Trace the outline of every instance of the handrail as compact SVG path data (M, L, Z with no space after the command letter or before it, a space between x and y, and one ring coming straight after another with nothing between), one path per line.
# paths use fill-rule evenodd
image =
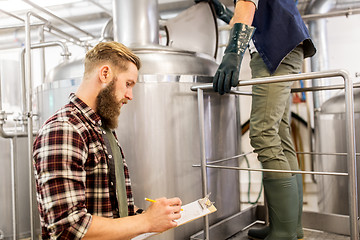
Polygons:
M291 88L291 92L293 93L298 92L304 92L330 90L340 90L345 89L345 85L341 84L336 84L338 85L324 86L309 87L295 88ZM205 84L201 85L198 85L190 87L192 91L196 91L198 87L200 87L204 90L208 91L212 91L212 85L210 84ZM250 92L239 91L237 90L231 89L229 94L242 95L246 95L250 96L253 94ZM201 76L200 79L205 82L212 82L213 77L207 76ZM249 86L248 81L243 80L242 79L237 87L245 86ZM354 83L352 88L360 88L360 83ZM312 80L310 79L303 79L306 80Z
M341 70L335 70L316 72L306 73L294 74L278 76L259 78L252 79L250 80L240 80L239 85L238 83L237 87L254 85L259 84L275 83L280 82L296 81L301 80L310 80L318 78L342 77L344 76L342 75L346 75L348 79L348 73L344 70L339 69ZM213 85L211 84L199 84L191 87L192 92L198 90L196 89L209 90L213 91Z
M244 168L227 166L215 165L207 164L206 167L209 168L217 168L221 169L238 170L251 171L264 172L269 172L284 173L303 174L323 175L345 176L349 176L349 174L348 173L338 172L324 172L304 171L286 170L266 169L262 169L248 168ZM191 165L194 167L201 167L201 165L195 164L196 165Z
M223 162L230 160L237 159L239 158L253 153L254 152L247 152L249 153L245 153L237 155L230 157L214 160L210 161L212 162L207 162L207 164L211 164ZM322 153L316 152L296 152L296 154L300 154L304 155L308 154L309 155L326 155L343 156L347 156L347 153L326 153L320 152ZM356 153L356 156L360 156L360 153ZM195 166L194 164L193 166Z
M269 77L240 81L238 86L246 86L258 84L265 84L272 83L314 79L336 77L342 77L344 81L345 95L346 128L348 165L348 173L332 173L331 175L349 176L349 208L350 231L351 239L358 240L359 238L359 227L357 221L358 210L357 195L357 183L356 160L355 146L354 119L354 108L353 83L347 71L339 69L341 70L334 70L318 72L304 73ZM238 170L267 171L277 172L283 170L259 169L241 169L234 167L230 167L211 165L207 163L205 152L205 140L204 117L204 90L210 91L213 90L212 84L199 84L191 87L191 91L197 91L198 106L199 114L200 145L201 169L203 188L203 195L206 196L207 192L207 168L218 168ZM204 230L205 239L209 240L209 225L207 220L205 217ZM313 174L316 172L299 171L294 171L296 173ZM316 174L331 174L329 173L321 172L317 172ZM236 94L232 89L230 92Z

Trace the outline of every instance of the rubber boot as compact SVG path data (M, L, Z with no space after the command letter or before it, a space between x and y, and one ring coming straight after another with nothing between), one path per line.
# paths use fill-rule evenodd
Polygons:
M303 240L304 236L302 225L302 221L303 201L303 192L302 175L300 174L296 174L296 179L298 191L299 201L299 209L297 227L296 234L297 232L297 239L299 240ZM248 234L248 238L254 240L261 240L265 239L267 235L268 235L270 230L270 226L266 226L261 228L249 229Z
M249 229L248 234L248 238L252 240L263 240L268 235L270 230L270 226L264 226L266 227L251 229Z
M301 239L301 240L305 237L304 236L302 225L302 221L303 203L303 187L302 176L303 175L299 174L294 175L296 176L298 192L299 200L299 211L298 216L297 231L296 229L297 235L297 239Z
M266 236L265 240L297 240L297 235L296 231L297 227L299 210L299 201L297 184L297 180L296 176L293 176L289 178L271 179L264 179L263 182L269 210L270 228L269 234Z

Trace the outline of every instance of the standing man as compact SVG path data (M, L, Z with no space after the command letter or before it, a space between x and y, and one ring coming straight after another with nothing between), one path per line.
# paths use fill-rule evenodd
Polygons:
M221 94L230 92L230 88L238 85L240 68L242 59L251 39L253 40L254 48L251 48L251 60L250 65L253 78L257 78L301 73L303 59L314 55L316 50L311 40L307 29L299 13L294 0L237 0L233 17L229 23L232 27L228 44L221 63L214 77L213 84L213 89ZM250 134L251 144L264 169L289 170L299 170L298 162L290 134L290 107L291 97L290 90L292 82L252 85L252 107L250 121ZM270 226L262 229L250 230L248 234L249 238L254 239L285 240L302 239L303 233L301 221L303 197L302 186L302 178L300 174L264 172L263 183L269 210Z
M70 95L70 102L49 118L40 130L33 146L33 155L37 193L38 206L40 213L43 239L129 239L146 232L161 232L177 226L175 220L180 218L181 199L177 198L168 199L164 198L159 199L149 207L147 211L141 214L142 210L135 208L131 190L129 174L123 153L113 131L117 126L121 107L133 98L132 90L137 81L141 60L122 44L115 42L105 42L97 45L86 54L85 61L85 70L82 82L76 93Z

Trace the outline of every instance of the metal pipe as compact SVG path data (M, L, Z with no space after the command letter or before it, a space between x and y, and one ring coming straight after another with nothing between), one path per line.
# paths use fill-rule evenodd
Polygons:
M345 85L333 85L331 86L312 87L302 88L293 88L291 89L291 93L302 92L321 91L326 90L337 90L346 88L343 86ZM232 90L231 89L230 94L241 95L252 96L252 92L246 92L234 90ZM360 88L360 84L353 84L353 88Z
M46 75L45 57L45 50L46 49L42 48L40 50L40 60L41 82L43 83L45 79ZM45 41L44 30L45 32L44 27L40 28L39 29L39 42L42 43Z
M7 15L19 20L23 22L25 22L25 20L21 18L16 15L6 11L2 9L0 9L0 13L1 12Z
M360 14L360 8L354 8L356 9L351 9L334 11L325 13L316 13L303 15L302 18L305 21L310 21L325 18L336 17L341 16L345 16L347 17L351 15Z
M24 28L24 25L22 24L18 24L16 25L6 26L2 26L0 27L0 31L6 30L10 30L15 29ZM36 27L44 25L43 23L35 23L31 24L31 27Z
M2 111L2 91L1 76L1 70L3 69L0 69L0 114ZM0 120L0 125L1 123L1 118Z
M254 153L252 152L247 152L249 153L245 153L237 155L230 157L225 158L211 161L212 162L207 162L207 164L212 164L219 163L231 160L242 157L246 157L244 156ZM339 156L347 156L347 153L327 153L309 152L296 152L296 154L300 154L307 155L305 154L312 155L322 155ZM356 156L360 156L360 153L356 153Z
M113 40L114 36L113 23L113 18L110 18L104 25L101 31L101 36L99 40L101 43L101 41L105 41L109 38L112 38ZM112 36L111 34L112 32Z
M80 46L83 46L83 44L81 44L83 41L77 37L68 33L67 33L52 25L52 23L48 21L48 20L33 12L32 11L32 16L33 16L45 23L34 23L29 26L40 26L46 24L44 25L48 28L44 28L44 30L49 32L50 34L52 31L53 30L59 33L69 41ZM20 26L16 26L16 28L22 27L26 27L22 25Z
M75 36L67 33L52 25L53 24L46 19L35 13L30 11L30 12L27 13L31 13L32 16L37 18L43 22L46 24L44 25L48 28L45 28L45 31L49 31L50 33L53 29L54 30L59 33L63 35L64 36L66 36L68 40L78 45L79 44L83 42L82 40ZM25 38L26 40L26 35ZM25 27L26 29L26 26Z
M53 29L45 29L47 28L43 29L48 32L50 34L60 39L64 39L63 38L68 41L74 43L74 44L79 46L82 47L87 47L87 45L83 43L83 41L79 39L74 39L76 40L75 42L73 37L69 37L72 35L69 34L65 34L68 36L60 35L64 33L62 33L58 34L51 31Z
M205 137L205 133L204 112L204 101L203 97L204 97L202 88L197 90L198 110L199 123L200 141L200 150L201 164L202 188L202 192L204 197L208 195L207 174L206 154ZM204 218L204 234L205 240L209 240L209 220L207 214Z
M311 71L313 72L327 70L328 68L328 53L327 34L326 30L327 24L326 19L319 19L315 21L309 21L308 23L310 35L314 43L317 48L317 54L314 55L311 60ZM336 0L316 0L307 6L306 14L320 14L328 13L336 4ZM323 92L315 92L313 95L314 108L319 109L322 103L330 97L329 93ZM314 86L323 85L328 85L326 79L320 79L320 81L313 81L312 84Z
M150 46L159 44L159 25L158 21L159 17L158 8L158 0L114 0L113 4L114 40L120 42L129 47L139 47Z
M350 216L350 227L351 239L359 239L358 211L357 192L357 170L355 149L356 149L355 137L355 133L354 131L355 127L354 118L354 105L353 84L352 79L348 78L348 73L344 71L341 72L345 83L345 96L346 120L346 128L348 160L349 183L349 202L350 210L349 208Z
M29 0L21 0L23 1L37 9L58 20L66 24L83 33L92 38L97 38L94 35L88 32L83 30L72 23L62 18L61 18L54 14L50 11L45 8L42 7L36 4Z
M29 12L26 14L25 25L25 78L27 81L27 89L26 93L27 99L27 122L28 126L27 130L28 134L28 154L29 160L28 158L29 167L28 165L29 171L29 193L30 217L31 239L34 240L36 239L35 234L36 231L34 222L34 218L35 212L33 206L33 173L32 175L33 170L32 161L33 163L32 156L33 134L32 103L31 98L32 100L32 89L31 66L31 38L30 19L33 13Z
M17 224L17 206L16 202L17 202L16 190L17 188L16 183L16 179L17 173L16 172L17 166L15 158L16 158L16 151L17 153L16 144L16 137L12 137L10 140L11 154L11 181L12 191L11 189L12 195L12 221L13 239L16 240L18 235Z
M291 91L292 93L299 92L315 91L328 90L336 90L343 89L346 87L343 85L331 85L333 86L317 87L299 88L292 88ZM360 84L355 84L354 83L353 88L360 88Z
M310 92L328 90L337 90L346 88L343 86L345 85L335 85L331 86L325 86L317 87L299 88L293 88L291 89L291 93L302 92ZM252 92L236 91L238 90L231 90L229 94L240 95L252 96ZM353 88L360 88L360 84L355 84L354 83Z
M317 78L322 78L339 77L343 71L344 70L331 70L327 71L315 72L308 73L292 74L279 76L275 76L262 78L256 78L249 80L241 80L237 86L237 87L254 85L257 84L263 84L281 82L293 81L304 80L309 80ZM213 85L211 84L198 84L200 85L195 85L191 87L192 92L193 91L197 91L197 89L208 90L212 90L213 92Z
M237 134L237 152L242 152L241 144L242 132L241 116L240 105L240 98L239 96L235 96L236 121L236 131L240 134ZM239 193L243 192L242 191L241 184L241 173L240 171L236 174L238 174L238 179ZM240 156L236 159L238 159L237 163L239 167L241 164L241 157L243 156ZM242 209L241 203L242 203L241 193L240 196L239 201L240 205L240 209ZM240 154L243 155L245 154Z
M226 169L231 170L244 170L249 171L268 172L287 173L301 174L320 175L325 175L344 176L348 176L351 175L347 173L335 172L324 172L304 171L298 171L286 170L266 169L245 168L235 167L226 166L216 165L205 165L205 167L210 168ZM203 167L200 165L192 165L192 167Z
M328 155L343 156L347 156L347 153L326 153L310 152L295 152L298 154L303 154L318 155ZM360 156L360 153L356 153L356 156Z
M220 163L226 161L231 160L242 157L246 157L245 156L250 154L254 152L249 152L247 153L240 154L238 155L234 155L236 156L221 159L212 161L211 162L207 162L207 164L211 164Z

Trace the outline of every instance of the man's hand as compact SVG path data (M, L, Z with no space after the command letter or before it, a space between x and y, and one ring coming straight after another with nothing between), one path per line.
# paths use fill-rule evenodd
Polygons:
M235 53L227 53L229 54L225 54L219 67L214 77L213 83L213 87L215 91L222 95L229 92L231 87L236 87L238 84L239 75L241 60L242 60L242 56L240 56Z
M162 232L177 226L177 222L173 221L181 217L180 210L181 212L181 207L182 201L178 198L173 198L169 199L163 198L159 198L161 199L156 199L156 202L151 204L149 208L145 211L144 216L149 227L149 232Z
M242 23L235 23L231 30L228 44L224 55L221 63L214 77L213 82L213 87L214 91L222 95L222 94L230 92L231 86L234 87L238 85L239 74L240 70L241 64L245 50L246 50L256 28Z

